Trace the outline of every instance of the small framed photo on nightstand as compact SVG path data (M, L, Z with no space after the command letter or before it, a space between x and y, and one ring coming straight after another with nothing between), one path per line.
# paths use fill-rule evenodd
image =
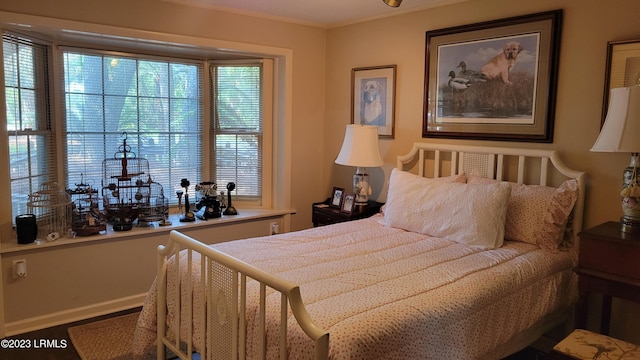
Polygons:
M355 204L355 194L350 193L344 195L343 202L341 208L341 212L347 213L350 214L353 212Z
M344 189L342 188L334 187L333 190L330 201L330 206L333 207L337 208L341 208L343 201Z

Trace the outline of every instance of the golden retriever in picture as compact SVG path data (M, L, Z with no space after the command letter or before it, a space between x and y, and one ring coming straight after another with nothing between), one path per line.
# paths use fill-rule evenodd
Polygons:
M509 42L504 45L502 52L491 59L481 68L481 72L489 79L501 79L506 84L511 84L509 77L509 73L515 64L516 64L518 55L523 49L522 45L517 42Z
M370 80L365 83L363 90L364 114L364 118L367 123L371 123L375 121L382 113L382 105L380 101L380 93L383 89L381 84L377 81L373 80Z

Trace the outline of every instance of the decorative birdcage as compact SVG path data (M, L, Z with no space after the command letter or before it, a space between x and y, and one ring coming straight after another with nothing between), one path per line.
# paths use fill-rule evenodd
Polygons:
M38 191L29 195L27 206L28 213L35 215L38 228L38 238L44 238L51 240L66 236L71 228L71 216L72 202L69 196L65 191L61 190L56 182L44 182Z
M81 181L74 189L66 189L69 195L73 204L72 221L72 231L79 236L83 236L94 235L106 230L106 221L99 208L99 201L98 190Z
M163 221L165 220L165 215L168 211L168 199L165 198L162 185L156 182L152 181L151 177L149 176L145 186L139 188L140 193L138 194L142 196L138 210L138 220L139 224Z
M137 219L141 222L159 221L164 219L165 209L164 193L161 184L152 181L149 172L149 163L147 159L137 157L127 144L126 134L124 134L123 142L114 157L103 161L103 184L102 193L104 213L108 221L113 224L113 229L117 231L130 230Z

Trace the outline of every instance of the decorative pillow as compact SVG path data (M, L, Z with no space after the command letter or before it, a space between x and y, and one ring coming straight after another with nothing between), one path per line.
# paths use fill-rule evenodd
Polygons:
M509 185L505 183L479 184L471 185L439 181L422 177L393 168L391 175L384 219L386 225L432 236L445 238L472 246L488 249L501 247L504 237L504 226L510 189Z
M441 182L454 183L466 183L467 179L466 175L463 173L464 174L460 174L443 177L433 178L426 178L433 181ZM380 211L383 215L386 209L386 204L381 207Z
M530 243L538 246L543 249L556 252L563 240L565 227L577 198L578 185L576 180L571 179L566 181L557 188L538 185L512 184L511 194L508 207L505 228L505 239ZM469 184L490 183L496 183L496 180L472 176L468 180Z

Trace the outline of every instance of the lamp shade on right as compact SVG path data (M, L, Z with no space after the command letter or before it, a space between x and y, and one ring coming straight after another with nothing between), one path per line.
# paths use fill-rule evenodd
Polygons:
M640 152L640 86L616 88L611 90L610 100L605 122L598 137L591 150L595 152L619 152L636 153Z

